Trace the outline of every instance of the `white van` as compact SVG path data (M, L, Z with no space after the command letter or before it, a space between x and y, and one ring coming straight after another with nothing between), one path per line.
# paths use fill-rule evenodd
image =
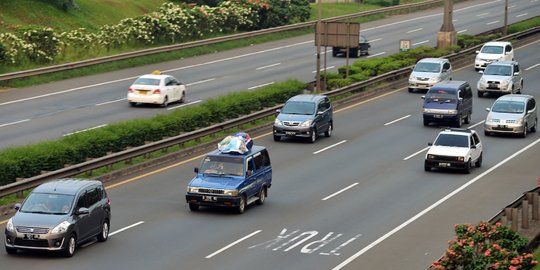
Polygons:
M485 69L487 65L493 62L498 61L514 61L514 53L512 45L510 42L502 41L497 41L495 42L489 42L485 43L479 51L476 51L477 55L475 59L475 70L477 71Z

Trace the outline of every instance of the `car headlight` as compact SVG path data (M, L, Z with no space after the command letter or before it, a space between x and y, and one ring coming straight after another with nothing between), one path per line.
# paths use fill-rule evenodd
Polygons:
M440 81L440 77L433 77L428 80L430 82L439 82Z
M516 124L522 125L524 123L523 118L520 118L516 120Z
M14 232L15 230L15 228L12 221L12 218L10 218L7 223L6 226L6 230L10 232Z
M456 110L448 110L447 114L448 112L448 114L457 115L458 111Z
M415 80L415 77L411 75L410 74L409 81L411 81Z
M510 81L511 80L502 80L501 83L501 85L505 86L509 85Z
M312 122L312 120L308 120L303 122L298 126L301 127L307 127L311 126Z
M199 188L188 186L187 188L187 192L190 193L197 193L199 192Z
M462 156L459 156L461 157L458 157L458 161L464 162L463 161L466 159Z
M236 190L224 190L224 195L231 196L237 196L238 194L238 190L234 189Z
M479 81L480 84L486 84L487 82L485 78L483 77L481 77Z
M58 225L56 227L55 226L51 232L53 234L60 234L66 232L71 224L68 221L64 221Z
M435 159L435 155L429 154L427 155L427 159L431 159L429 160Z
M274 122L274 125L277 126L283 126L282 120L281 122L280 120L276 118Z

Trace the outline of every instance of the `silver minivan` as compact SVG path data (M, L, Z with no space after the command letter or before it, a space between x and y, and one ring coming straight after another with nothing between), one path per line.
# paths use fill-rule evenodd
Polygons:
M415 92L415 90L422 90L427 91L435 84L443 81L452 80L452 67L448 59L440 58L425 58L418 61L413 69L411 74L409 78L409 84L408 89L409 93Z
M488 112L484 125L484 130L486 137L494 133L509 134L517 134L526 137L528 132L536 132L538 123L536 104L534 97L529 95L508 94L500 97L494 102L491 108L485 108Z
M477 83L477 91L478 97L483 97L485 93L508 94L521 93L523 86L523 79L518 62L514 61L497 61L499 62L494 62L488 65L484 71L479 71L483 74Z

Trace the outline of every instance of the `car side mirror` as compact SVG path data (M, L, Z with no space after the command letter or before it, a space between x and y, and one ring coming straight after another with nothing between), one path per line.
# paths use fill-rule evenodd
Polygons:
M316 115L317 114L318 115L322 115L323 113L323 111L317 111Z
M519 72L514 72L514 76L520 75L519 74Z
M281 113L281 109L277 109L276 111L276 115L277 114Z
M428 146L432 146L434 144L432 142L428 142Z
M481 52L478 50L474 52L477 54L479 54Z
M197 167L195 167L194 170L195 173L199 173L199 168Z
M19 210L21 208L21 204L20 203L16 203L14 206L15 211L16 210Z
M476 149L476 145L471 145L471 149Z
M488 112L490 112L490 108L488 108L484 109Z
M78 209L75 213L77 215L84 215L89 214L89 209L84 207L82 207Z
M421 99L425 100L426 97L425 96L421 96Z
M481 74L485 73L484 72L484 70L479 70L478 72Z
M464 98L460 97L458 99L460 103L464 100L462 99Z
M249 176L253 175L253 171L251 170L247 170L246 175Z

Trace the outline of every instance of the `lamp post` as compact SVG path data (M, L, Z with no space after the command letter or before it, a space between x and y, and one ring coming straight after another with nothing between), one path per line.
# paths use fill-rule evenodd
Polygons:
M315 91L317 92L321 91L320 70L321 62L320 64L321 44L321 29L322 31L321 22L321 0L317 0L317 15L316 34L317 32L316 39L317 48L316 59L316 87Z

